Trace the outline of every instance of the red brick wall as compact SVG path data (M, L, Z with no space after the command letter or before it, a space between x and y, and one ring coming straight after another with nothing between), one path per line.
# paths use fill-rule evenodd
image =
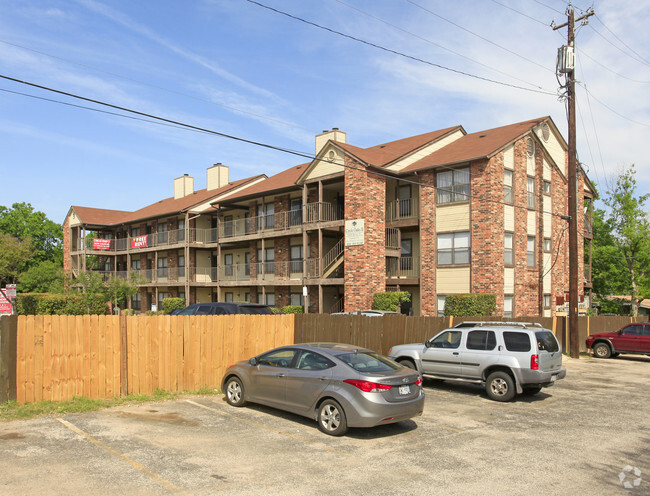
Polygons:
M435 230L436 200L435 179L435 171L428 170L420 173L420 207L421 211L420 220L420 249L421 259L420 263L421 309L421 315L428 316L437 316L436 271L436 234Z
M381 176L347 167L344 175L345 187L345 220L365 219L365 237L363 245L345 247L345 311L361 310L371 308L373 296L375 292L385 291L385 216L386 190L385 179ZM359 168L364 167L347 157L345 162L352 167Z
M70 225L70 220L68 216L63 225L63 265L64 273L67 275L71 274L71 251L72 235Z
M289 275L290 244L290 238L288 237L275 238L274 246L275 262L275 278L288 279Z

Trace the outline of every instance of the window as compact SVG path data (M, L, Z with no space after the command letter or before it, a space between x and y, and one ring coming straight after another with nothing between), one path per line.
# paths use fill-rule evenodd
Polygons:
M439 234L437 240L438 256L437 260L439 265L446 265L469 264L470 232L459 232L454 233Z
M400 269L402 271L408 271L413 269L412 244L412 239L401 239L401 246Z
M430 342L430 346L433 348L448 348L455 349L459 347L462 335L462 331L447 331L440 334L434 338Z
M262 229L272 229L274 226L274 203L267 203L258 206L259 226Z
M264 299L262 293L258 293L258 299L257 297L258 302L263 302L263 304L265 304L269 306L275 306L275 294L273 293L266 293L265 297Z
M470 177L469 168L463 168L461 169L447 170L436 173L437 193L437 203L441 204L469 200L468 196L470 191Z
M224 254L224 275L227 277L232 277L234 273L233 262L233 255L231 254Z
M224 237L232 237L234 232L233 227L234 223L232 215L227 215L223 217L223 233Z
M178 275L180 276L184 276L185 274L185 259L184 255L179 255L178 260Z
M476 350L493 350L496 346L496 337L494 331L482 330L472 331L468 332L466 347L467 349Z
M157 270L158 277L167 277L168 271L168 261L167 257L159 257L157 262L157 266L158 272Z
M530 267L535 267L535 237L530 235L527 239L527 266Z
M551 296L550 294L547 294L543 295L543 302L544 308L550 308L551 306Z
M437 315L440 316L444 316L444 312L446 300L446 296L439 296L441 295L437 296Z
M232 292L226 292L225 295L225 301L228 302L232 303L234 300L234 296Z
M623 328L621 332L621 335L642 335L643 326L634 324L635 325L630 325Z
M364 373L374 373L389 372L401 369L400 365L385 357L377 353L369 351L358 351L360 352L343 354L336 356L341 360L355 370Z
M291 199L290 204L290 210L289 225L292 226L302 225L302 200L298 198L299 199Z
M140 270L141 268L141 263L140 259L132 259L131 264L132 271L133 270Z
M294 245L290 247L290 273L302 273L302 259L303 245Z
M398 203L398 207L399 217L408 217L412 214L411 205L411 185L400 185L397 191Z
M140 236L140 228L138 227L132 227L131 230L131 236L134 237Z
M265 273L274 273L274 248L272 247L270 248L265 248L263 253L261 247L258 251L258 262L264 262L263 266Z
M549 238L544 238L543 242L543 246L544 252L551 252L552 246L551 239Z
M559 345L557 340L552 332L546 331L536 331L535 334L537 341L538 349L541 351L547 351L553 353L559 351Z
M504 238L504 262L506 266L510 266L514 265L513 239L514 237L513 233L505 233Z
M257 359L257 363L261 365L277 367L282 367L286 368L289 367L293 360L296 350L290 349L281 349L283 350L278 350L267 353L261 356Z
M250 276L250 252L246 252L245 254L244 261L244 273L246 276ZM248 301L250 300L245 300Z
M141 310L141 295L139 291L136 294L131 297L131 308L134 310Z
M157 225L157 243L158 245L167 244L168 242L168 227L166 222L162 222Z
M508 351L521 352L527 352L531 350L531 345L529 337L527 333L521 332L504 331L503 335L505 346Z
M167 292L160 292L159 290L158 295L158 310L162 310L163 308L163 300L169 298L169 293Z
M504 314L503 312L504 317L513 317L513 303L514 297L510 295L510 296L506 295L505 297L504 295Z
M535 186L535 177L527 177L527 207L530 209L536 209Z
M185 239L185 221L184 219L180 219L179 221L178 219L178 240L180 241L184 241Z
M513 203L514 200L513 195L513 171L505 169L504 172L504 201L508 203Z
M302 293L291 293L290 296L290 304L293 306L301 306L303 305L302 300Z
M543 193L546 195L550 195L551 193L551 182L546 180L544 180L543 183Z
M304 370L323 370L335 366L334 362L321 355L312 352L306 351L302 351L301 355L297 362L297 368Z

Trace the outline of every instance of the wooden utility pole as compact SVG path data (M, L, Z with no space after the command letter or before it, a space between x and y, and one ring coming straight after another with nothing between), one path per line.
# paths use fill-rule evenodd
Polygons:
M576 106L575 91L575 69L574 62L566 72L567 76L568 121L568 205L569 227L569 350L571 358L579 358L578 305L579 291L578 211L578 202L581 196L578 190L577 171L576 125L575 110ZM575 55L575 21L583 21L595 13L591 9L585 14L577 19L574 18L574 9L570 3L567 9L568 22L558 26L553 26L554 30L567 26L568 30L567 46L571 48L571 57Z

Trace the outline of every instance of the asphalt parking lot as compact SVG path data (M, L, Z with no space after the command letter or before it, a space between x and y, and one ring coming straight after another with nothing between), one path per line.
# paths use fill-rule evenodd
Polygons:
M255 405L239 409L229 407L221 396L189 397L176 401L115 408L96 412L0 423L0 495L99 494L145 495L164 494L303 495L329 493L363 495L439 494L449 495L532 494L650 494L650 357L624 357L612 360L566 359L567 378L536 396L504 404L490 401L478 386L426 381L426 413L411 421L370 429L352 429L346 437L334 438L322 434L310 420Z

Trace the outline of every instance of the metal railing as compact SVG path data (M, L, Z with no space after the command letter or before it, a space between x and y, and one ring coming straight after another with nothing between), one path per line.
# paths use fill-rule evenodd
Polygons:
M304 223L326 222L340 220L343 218L337 211L334 204L323 202L317 202L315 203L310 203L304 206Z
M409 198L407 199L395 200L388 203L386 210L386 220L389 221L417 218L419 214L418 204L416 198Z
M410 256L408 257L401 257L399 258L391 257L387 259L386 270L386 274L388 278L416 278L420 276L419 260Z
M399 229L395 228L385 228L385 240L386 248L393 249L399 249L401 244L400 233Z
M113 238L109 239L99 238L89 238L82 241L80 238L78 246L85 246L85 250L100 251L127 251L127 249L136 250L134 249L174 245L185 242L185 229L179 229L177 230L166 231L136 236L131 236L124 238Z

